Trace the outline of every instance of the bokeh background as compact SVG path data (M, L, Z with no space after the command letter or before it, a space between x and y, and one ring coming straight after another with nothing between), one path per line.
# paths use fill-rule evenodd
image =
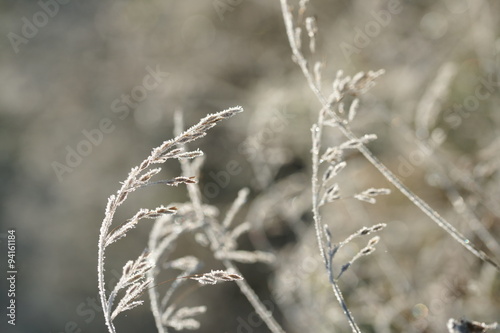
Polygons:
M0 5L0 178L1 271L6 271L6 233L13 227L17 233L17 325L11 328L2 317L1 332L106 332L98 305L96 264L98 231L108 196L116 191L132 166L139 164L153 148L173 135L173 112L181 110L188 126L207 114L236 105L244 106L245 112L221 124L193 145L207 153L200 183L206 202L219 208L222 216L243 186L251 188L251 200L238 217L238 221L250 220L254 227L249 237L241 238L241 248L273 251L278 259L274 265L239 265L249 283L267 303L287 332L349 332L348 326L328 284L311 228L310 199L310 128L320 108L298 68L292 61L278 0L156 1L3 1ZM383 68L387 71L374 88L362 97L360 110L351 128L358 134L375 133L379 138L369 148L413 189L482 249L500 261L499 193L500 5L495 1L329 1L311 0L308 12L318 21L317 51L309 59L324 62L323 83L327 93L338 69L347 74ZM447 318L465 318L488 322L500 320L500 283L498 273L488 265L480 262L397 193L379 199L375 206L359 202L351 196L369 187L390 187L364 159L354 152L346 156L348 166L339 177L343 199L323 210L324 222L329 224L336 242L363 226L386 222L376 253L357 262L339 282L351 310L365 332L444 332ZM199 317L203 332L267 332L235 285L226 284L196 289L181 304L207 304L208 314ZM140 208L187 201L186 189L153 186L133 194L116 218L124 220ZM109 278L128 260L136 257L144 248L152 222L145 222L110 249L107 258ZM116 319L118 332L155 332L153 319L146 305ZM189 237L178 245L180 251L203 258L206 270L223 267ZM213 175L227 169L229 161L236 161L242 169L223 186L217 186ZM337 259L340 266L365 245L364 240L351 243ZM326 146L340 144L344 139L332 128L324 136ZM178 164L167 164L160 177L167 179L181 173ZM1 278L3 310L7 301L5 278ZM86 146L86 134L99 131L94 143ZM87 156L67 157L80 148Z

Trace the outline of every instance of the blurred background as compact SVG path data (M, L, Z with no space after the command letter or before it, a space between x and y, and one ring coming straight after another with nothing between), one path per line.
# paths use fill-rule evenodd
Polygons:
M237 217L237 222L248 220L254 225L249 237L241 238L241 248L272 251L278 259L274 265L237 265L287 332L350 332L349 327L328 284L311 227L310 200L310 130L320 107L293 61L286 36L279 1L258 0L158 1L3 1L0 5L1 52L0 57L0 214L1 268L5 271L7 230L17 230L17 325L13 327L2 317L1 332L107 332L97 298L97 238L107 200L132 169L163 141L173 136L173 112L182 111L188 127L207 114L240 104L246 111L216 126L207 136L191 145L206 152L200 186L206 203L217 207L222 217L242 187L250 187L252 199ZM335 73L341 68L347 76L361 71L386 69L375 88L361 98L361 106L352 128L359 135L374 133L380 138L369 145L373 152L410 187L477 245L499 262L500 210L499 194L500 102L500 4L495 1L310 1L307 14L315 16L318 24L317 49L309 58L324 63L322 79L325 93L330 92ZM479 261L396 192L372 205L352 199L352 195L370 187L391 187L357 152L345 155L348 165L338 180L343 199L323 209L323 217L337 243L363 226L387 223L375 253L357 262L339 282L350 308L364 332L442 332L449 317L491 322L500 319L500 283L498 271ZM202 332L269 332L234 284L227 283L190 292L186 304L207 304L208 312L200 317ZM126 261L142 253L152 222L144 221L125 238L111 246L107 254L107 272L110 282ZM150 187L134 193L118 212L117 222L132 216L138 208L188 201L185 188ZM146 304L116 319L118 332L155 332L154 320ZM179 250L203 258L206 271L223 267L190 238L178 244ZM339 267L365 246L367 239L350 243L337 258ZM236 162L240 168L227 184L217 183L217 174ZM345 141L332 127L324 135L325 148ZM180 165L167 162L160 176L164 179L180 175ZM8 303L6 278L2 278L2 308ZM304 33L303 46L307 51L308 41Z

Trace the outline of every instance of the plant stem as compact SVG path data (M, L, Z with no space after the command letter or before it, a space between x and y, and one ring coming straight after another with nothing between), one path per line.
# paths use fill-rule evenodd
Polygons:
M500 272L500 265L485 253L480 250L447 221L442 217L424 201L403 184L385 165L378 160L364 144L360 144L357 148L360 153L391 183L417 207L441 228L443 229L470 252L483 261L487 262L494 266ZM294 35L293 18L289 8L287 0L281 0L281 3L287 34L294 58L301 69L307 81L310 88L316 96L323 108L327 110L343 135L350 140L359 140L356 136L333 110L331 104L321 92L308 68L306 60L297 45Z

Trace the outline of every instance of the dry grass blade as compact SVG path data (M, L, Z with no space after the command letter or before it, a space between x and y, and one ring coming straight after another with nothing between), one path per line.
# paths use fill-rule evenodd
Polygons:
M333 83L334 91L327 99L315 82L314 77L310 71L307 61L297 46L293 36L294 26L292 11L287 0L281 0L282 11L288 38L292 51L294 60L300 67L304 75L311 90L315 94L322 106L322 110L328 113L332 120L340 131L349 141L349 146L355 147L370 163L378 169L381 174L426 215L450 235L470 252L478 258L493 265L500 272L500 265L488 255L476 247L470 240L465 237L451 224L446 220L436 211L429 206L426 202L416 195L400 181L401 180L381 162L374 155L357 137L335 112L332 107L333 103L337 103L341 101L345 94L356 95L356 96L365 92L374 85L375 80L385 72L383 70L357 73L353 78L348 77L341 79L342 73L339 71L337 78ZM316 127L313 142L321 135L321 129ZM323 112L320 112L318 124L323 124L325 120ZM321 230L320 224L316 223L316 230ZM318 236L318 240L321 240L320 231L317 231Z
M221 121L243 111L241 107L237 106L205 117L197 124L170 140L165 141L159 146L153 149L150 155L136 167L132 168L116 195L109 196L104 218L101 225L98 244L98 284L101 303L107 327L110 333L116 332L113 322L114 318L120 313L141 304L143 302L134 300L143 293L151 281L151 279L144 280L147 272L152 266L144 264L136 267L134 263L127 263L122 276L108 298L106 293L104 277L104 268L105 250L110 244L123 237L143 218L156 218L162 215L174 213L176 208L159 207L154 210L141 209L134 217L119 227L110 231L117 208L124 203L130 193L140 188L153 184L163 184L174 186L181 184L193 184L197 181L191 176L177 177L167 181L150 182L151 178L159 173L162 168L148 169L151 165L163 163L169 159L177 159L184 160L203 155L199 150L184 152L184 150L176 147L193 141L198 138L205 136L207 131ZM123 288L127 288L125 295L113 311L112 307L117 292ZM135 263L139 263L141 256Z

